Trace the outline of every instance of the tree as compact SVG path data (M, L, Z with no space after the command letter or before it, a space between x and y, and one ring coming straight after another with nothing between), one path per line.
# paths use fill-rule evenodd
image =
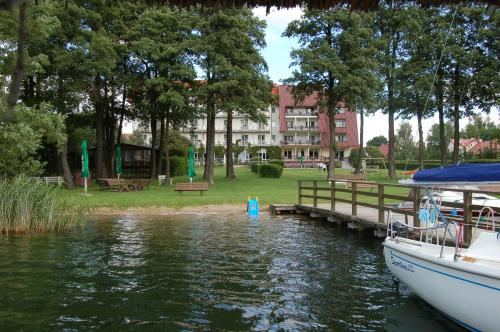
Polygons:
M378 135L380 136L376 136L371 139L367 141L367 146L380 147L380 145L389 143L386 137L382 135Z
M336 144L335 127L335 115L342 106L339 102L343 97L343 91L340 87L340 81L346 75L348 70L339 53L339 35L342 28L340 20L345 17L346 13L335 10L326 10L322 11L306 10L303 16L298 20L292 21L284 32L284 36L298 38L300 48L291 51L292 65L297 66L299 70L294 70L291 77L284 81L292 86L292 93L297 101L301 101L310 96L316 97L318 107L326 111L329 123L329 162L328 177L333 178L335 169Z
M397 132L396 138L397 158L400 160L409 160L415 157L415 143L413 137L411 124L408 122L402 122Z
M384 104L383 111L388 114L389 129L388 132L388 142L389 146L388 157L388 174L391 179L396 178L395 159L395 137L394 132L395 116L400 109L401 93L400 87L401 79L401 73L400 64L402 57L402 41L405 37L406 27L412 19L404 7L402 3L394 1L387 1L382 4L377 12L376 22L377 30L376 34L380 45L380 73L383 78L385 86L384 93Z
M44 144L53 143L60 149L66 146L65 121L64 117L54 113L53 108L47 104L41 104L36 108L28 107L20 103L16 107L16 112L12 113L11 121L0 122L0 159L0 176L11 178L22 174L30 176L39 176L43 171L43 164L39 159L37 154ZM8 108L4 103L0 103L0 116L4 117L7 112L9 112Z
M419 9L413 9L413 20L402 46L405 57L402 62L401 71L402 79L401 83L402 89L402 102L400 116L405 119L409 119L416 115L418 126L418 156L420 169L424 169L424 156L425 148L422 124L422 120L431 116L434 108L434 100L430 98L432 86L434 69L434 65L431 57L433 46L429 29L431 25L428 19L429 15L425 10Z
M446 163L448 144L450 140L453 135L453 125L448 122L445 125L445 139L444 137L445 145L445 155L443 159L441 145L442 138L441 140L441 124L433 124L430 129L427 136L426 143L427 157L430 159L439 159L445 163Z
M234 177L231 121L232 112L236 112L248 114L252 117L257 117L259 111L267 108L271 101L271 84L264 74L266 67L264 61L258 52L258 48L264 46L264 22L255 18L248 9L227 9L212 13L207 13L202 10L196 12L196 37L194 50L198 56L197 64L203 71L203 84L199 84L198 95L199 103L204 105L207 118L207 138L204 177L209 183L213 184L215 137L215 117L217 113L222 111L229 115L227 137L227 177Z

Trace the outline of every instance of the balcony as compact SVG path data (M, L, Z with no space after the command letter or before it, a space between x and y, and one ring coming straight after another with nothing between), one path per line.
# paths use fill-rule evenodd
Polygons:
M319 126L311 126L301 125L297 125L295 126L287 127L287 130L290 131L319 131Z
M285 112L285 116L317 116L318 114L319 113L315 110L293 110L287 109Z
M321 141L317 140L313 141L307 140L300 140L288 141L284 140L286 141L280 141L280 144L283 145L320 145L321 143Z

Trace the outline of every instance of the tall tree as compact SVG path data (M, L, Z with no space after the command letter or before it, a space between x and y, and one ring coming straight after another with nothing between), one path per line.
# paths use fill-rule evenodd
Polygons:
M298 38L300 49L294 49L291 53L292 65L298 67L284 83L292 85L292 92L296 100L301 101L314 94L317 98L318 108L326 110L329 123L329 160L328 177L333 178L335 170L336 145L335 124L335 115L342 106L340 102L344 96L340 83L343 77L347 74L348 70L339 53L339 36L342 28L340 20L346 14L337 10L328 10L324 11L306 10L301 18L290 23L285 31L284 36Z
M395 123L395 117L401 108L400 102L401 98L400 84L401 80L401 72L400 65L402 54L402 41L405 36L406 27L411 18L406 10L405 5L396 1L388 0L381 4L377 12L376 22L377 30L376 36L378 37L380 48L380 73L383 78L385 86L384 93L384 112L388 114L388 139L389 143L388 160L388 174L390 178L396 178L395 159L395 133L394 129Z
M200 84L198 94L199 102L205 106L205 112L207 119L207 138L204 177L210 184L214 183L213 175L215 163L214 157L215 149L215 118L217 113L223 111L234 111L254 114L270 105L271 85L264 73L267 69L264 61L257 50L264 46L264 39L263 30L265 26L263 22L255 18L249 10L227 9L213 13L207 13L201 10L197 12L197 17L195 51L198 56L198 65L203 71L203 84ZM233 178L232 163L232 141L228 138L228 176Z

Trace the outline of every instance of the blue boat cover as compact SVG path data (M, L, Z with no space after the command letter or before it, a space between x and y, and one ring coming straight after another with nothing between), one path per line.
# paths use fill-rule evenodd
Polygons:
M490 163L486 164L459 164L417 171L413 176L413 180L416 182L500 182L500 163Z

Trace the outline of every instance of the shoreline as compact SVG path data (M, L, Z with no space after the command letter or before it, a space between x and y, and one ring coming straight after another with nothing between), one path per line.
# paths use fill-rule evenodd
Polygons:
M239 214L246 213L246 205L240 204L214 204L210 205L189 206L181 207L156 206L146 207L133 207L122 209L124 208L108 207L101 207L95 208L92 214L94 216L108 216L131 215L154 215L158 216L179 215L205 215L228 214ZM262 211L269 211L268 207L260 209Z

